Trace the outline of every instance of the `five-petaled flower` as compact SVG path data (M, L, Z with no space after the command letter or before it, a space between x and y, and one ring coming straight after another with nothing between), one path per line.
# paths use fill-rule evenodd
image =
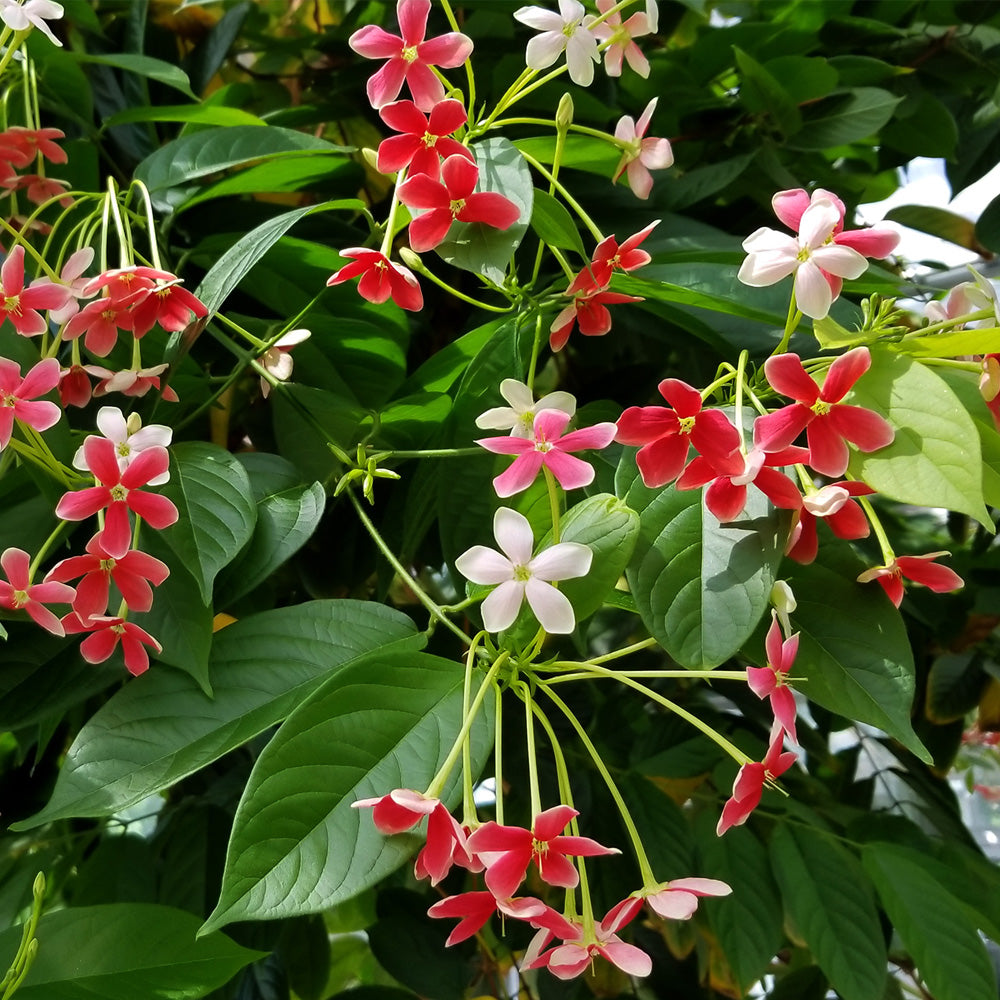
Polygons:
M586 13L582 3L577 0L559 0L559 13L539 7L521 7L512 14L515 19L540 33L529 41L526 50L526 66L537 71L552 65L564 51L570 79L579 86L588 87L593 81L595 64L599 61L598 38L589 28L595 17Z
M632 920L646 902L660 918L682 920L690 919L696 911L701 897L726 896L733 891L727 883L715 879L696 877L685 877L643 888L619 903L609 911L605 918L604 923L613 923L615 931Z
M588 486L593 480L595 473L592 466L568 453L583 450L604 448L613 440L617 429L614 423L604 422L563 435L571 416L561 410L545 409L536 414L531 438L511 436L479 439L476 443L493 453L518 456L511 466L492 481L498 496L505 498L527 489L533 482L542 468L547 468L565 490Z
M26 551L10 546L0 556L0 564L7 577L6 581L0 580L0 607L12 610L23 610L41 627L58 636L64 635L64 629L59 618L43 605L49 603L73 604L76 593L73 588L62 583L46 580L39 584L31 584L29 575L30 557Z
M268 348L258 360L259 364L272 378L282 382L287 380L292 374L294 363L291 354L292 348L308 339L311 335L310 330L300 328L288 331ZM262 375L260 379L261 393L266 398L269 394L272 383Z
M98 411L96 419L97 426L103 436L113 443L120 470L124 471L141 452L152 447L168 448L172 440L172 428L166 425L154 424L142 426L139 414L134 412L126 418L119 407L105 406ZM73 456L72 466L82 471L90 471L82 445ZM157 486L169 482L169 470L148 481L148 485Z
M40 432L48 429L58 422L62 412L57 404L36 398L56 388L60 379L60 366L56 359L48 358L36 363L22 379L20 366L10 359L0 358L0 450L10 443L15 420L19 421Z
M362 247L339 250L340 256L352 260L327 279L327 286L336 285L360 275L358 291L364 299L377 304L383 303L391 297L394 303L404 310L417 311L423 309L423 296L418 282L410 270L392 262L381 252Z
M401 134L387 137L378 146L376 165L381 173L394 173L407 166L410 177L423 173L437 179L440 173L440 158L459 155L474 162L473 153L450 135L467 122L467 113L460 101L449 99L436 104L428 117L421 112L412 101L398 101L379 109L383 122Z
M903 578L922 585L937 593L943 593L957 590L964 586L964 580L951 569L936 564L935 560L942 556L950 555L946 550L917 556L901 556L894 558L892 562L886 565L869 569L860 574L857 579L860 584L876 580L882 587L895 606L899 608L904 593Z
M540 624L548 633L569 634L575 626L574 610L567 597L552 586L552 582L581 577L589 572L593 553L587 545L573 542L560 542L532 557L534 539L530 523L521 513L502 507L494 515L494 533L500 552L481 545L474 546L458 557L455 568L471 582L482 585L497 585L481 604L484 627L490 632L501 632L513 623L525 598Z
M550 926L558 930L564 929L567 923L564 918L550 907L534 897L523 897L499 899L489 890L467 892L438 901L429 908L428 915L435 918L460 918L459 924L453 929L446 941L446 946L457 944L476 934L497 911L504 916L529 922L534 926Z
M797 562L808 564L814 560L818 551L817 519L824 519L837 537L847 540L861 539L869 535L869 525L865 513L853 497L870 495L876 491L860 481L841 481L826 485L817 491L804 496L786 548L786 554Z
M771 386L780 393L796 400L794 404L759 418L755 425L755 437L766 452L779 451L789 446L802 431L806 430L810 467L826 476L839 477L846 471L849 459L848 440L865 453L875 451L891 443L894 437L894 430L882 416L866 408L842 403L844 397L872 364L868 347L853 348L833 361L821 387L807 374L798 355L789 353L773 356L765 361L764 372Z
M9 251L0 270L0 322L8 318L19 334L30 338L45 333L49 327L39 311L58 308L65 304L65 294L58 286L41 284L24 287L24 247L18 244Z
M67 634L90 633L80 644L81 655L90 664L102 663L111 656L117 646L121 644L126 668L134 677L148 670L149 656L144 647L148 646L158 653L162 651L160 643L141 627L120 617L110 616L99 616L84 622L74 611L61 620Z
M600 23L594 25L593 32L601 41L611 41L605 51L605 70L609 76L620 77L622 73L623 61L627 61L632 70L644 78L648 78L650 70L649 61L633 39L654 33L656 28L651 25L649 16L644 12L633 13L623 24L620 12L616 11ZM614 9L616 0L597 0L597 7L602 15Z
M428 816L441 804L439 799L430 797L411 789L395 789L385 795L354 801L351 808L373 808L373 823L380 832L389 835L405 832L416 826L424 816Z
M611 330L612 318L606 304L616 304L643 301L641 297L608 290L597 283L588 268L580 272L569 286L565 294L571 297L571 302L558 313L550 327L550 349L556 353L565 346L575 325L579 324L580 332L585 336L603 336Z
M769 748L762 762L750 762L741 767L735 780L731 797L724 805L716 831L719 837L732 827L742 825L760 802L765 784L774 782L795 763L797 756L794 752L782 752L784 729L777 721L771 731Z
M410 246L417 253L435 248L443 241L454 222L479 222L501 230L506 230L520 219L520 208L499 192L475 191L479 176L479 169L475 162L462 155L451 155L440 166L440 181L427 174L417 174L410 177L400 186L398 192L399 200L408 207L423 212L411 220L408 231Z
M625 172L630 187L637 198L648 199L654 182L649 170L669 168L674 161L671 145L667 139L646 136L659 98L652 98L637 121L627 114L619 120L614 131L615 138L623 148L623 155L612 178L615 183Z
M53 33L46 21L60 19L64 13L64 7L54 0L1 0L0 5L0 17L7 26L17 32L28 30L33 27L37 28L55 45L62 48L62 43Z
M747 677L749 688L761 699L768 698L776 721L794 742L798 742L795 728L796 706L794 696L787 684L787 675L797 655L800 635L796 633L784 640L776 611L772 611L772 623L765 638L765 647L767 662L764 667L747 667Z
M396 11L401 35L393 35L375 24L364 27L350 35L348 43L355 52L366 58L388 60L367 82L367 94L372 107L379 109L395 100L404 82L408 84L414 102L421 111L430 111L446 97L444 87L430 67L437 66L448 69L460 66L471 54L473 47L471 39L459 32L451 32L429 39L425 38L427 21L431 6L430 0L398 0Z
M661 220L657 219L619 245L614 235L607 237L599 243L595 249L590 266L590 271L596 284L603 287L608 284L614 271L630 272L649 263L651 259L650 253L637 247L646 239Z
M556 391L546 394L535 401L532 391L527 385L514 379L508 379L501 381L499 389L500 393L509 406L491 408L476 418L476 426L481 429L500 430L510 430L513 436L526 437L531 434L535 417L542 409L558 409L572 416L576 413L576 398L566 391Z

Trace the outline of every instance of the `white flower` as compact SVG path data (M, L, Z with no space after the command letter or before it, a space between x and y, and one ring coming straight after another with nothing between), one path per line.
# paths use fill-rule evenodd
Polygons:
M497 407L487 410L476 419L476 426L482 429L511 430L511 436L529 438L533 436L534 417L543 409L557 409L571 416L576 412L576 399L572 394L562 391L552 392L535 401L531 390L526 384L513 379L504 379L500 385L500 394L510 405L506 407Z
M751 286L760 287L771 285L794 273L794 289L797 307L813 320L827 316L835 294L831 286L831 276L839 294L839 279L859 277L867 268L867 258L851 248L833 242L834 229L840 220L839 208L830 200L820 199L812 202L802 214L797 238L762 226L742 243L748 254L738 273L739 280Z
M61 43L52 32L45 20L62 19L64 12L62 5L52 0L27 0L21 3L16 0L0 0L0 18L9 27L15 31L24 31L33 26L40 30L57 46L62 47Z
M516 20L542 33L529 41L526 51L526 65L533 70L542 70L553 64L565 50L570 80L584 88L593 82L594 66L599 60L598 39L589 29L595 18L587 14L580 0L559 0L559 14L540 7L520 7L513 15Z
M295 329L288 332L269 348L259 359L259 363L271 376L280 381L287 381L293 370L293 360L290 353L291 348L307 339L312 335L308 329ZM263 375L260 380L262 395L266 398L270 392L271 384Z
M143 450L153 447L169 447L172 439L172 430L169 426L156 424L141 427L141 419L137 413L133 413L126 419L119 407L105 406L99 410L96 421L100 433L114 444L119 468L122 473ZM73 467L83 471L89 471L82 445L76 452L72 461ZM169 470L148 480L149 485L157 486L169 482Z
M471 547L456 560L456 568L471 582L484 585L498 585L484 600L481 607L484 626L488 632L500 632L514 623L525 596L533 613L546 632L554 634L569 634L575 626L575 616L571 603L550 582L585 576L589 571L593 555L589 547L581 543L565 542L553 545L532 558L534 539L530 524L523 515L509 508L500 508L494 516L494 534L501 552L479 545Z

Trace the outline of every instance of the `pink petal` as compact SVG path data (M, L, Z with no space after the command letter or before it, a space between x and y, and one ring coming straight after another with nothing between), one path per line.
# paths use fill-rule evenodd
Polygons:
M723 881L715 879L698 877L687 877L673 880L669 883L669 888L692 893L697 896L726 896L732 894L732 888Z
M531 858L530 845L526 845L523 849L505 851L491 864L487 867L484 877L488 889L499 899L507 899L513 894L524 878Z
M418 174L407 179L399 188L399 198L407 207L420 210L443 209L450 210L450 196L445 184L424 174ZM457 156L456 160L463 159Z
M110 502L110 490L102 485L89 488L65 494L58 503L55 509L56 516L63 520L74 521L82 520L94 514Z
M849 459L849 452L844 439L828 416L820 417L808 425L807 438L810 454L809 465L818 472L834 478L841 476L846 470Z
M396 9L397 17L404 45L409 46L416 46L423 41L426 31L426 27L431 5L431 0L398 0Z
M771 503L780 508L794 510L800 508L802 500L797 486L788 477L774 469L765 467L759 470L754 480L754 484L767 496Z
M835 430L856 445L861 451L869 452L877 450L890 444L894 438L894 431L891 425L880 415L866 408L843 404L839 404L833 407L827 417Z
M835 236L834 241L839 245L846 246L869 258L881 259L887 257L894 252L900 240L900 234L890 229L881 229L876 227L871 229L846 231Z
M771 204L776 215L783 224L793 231L797 232L802 214L810 206L810 195L803 189L792 189L777 192L772 198Z
M662 437L639 449L636 455L636 460L644 485L650 488L659 488L676 479L682 472L689 450L689 442L686 436L680 434Z
M433 249L443 242L454 220L449 209L439 208L427 212L413 219L409 226L408 235L411 248L418 253Z
M648 902L651 908L662 918L684 920L688 919L696 912L698 905L698 898L691 893L678 890L672 888L648 897Z
M63 412L57 404L46 401L30 401L18 400L13 407L14 415L17 419L41 432L50 428L58 422Z
M581 488L590 484L595 476L595 471L591 465L584 461L556 449L544 453L536 452L564 490Z
M620 969L628 975L643 977L648 976L652 970L652 959L644 952L635 946L619 941L613 941L598 948L599 952Z
M179 513L175 505L168 498L148 492L134 490L129 492L127 500L129 508L156 530L161 530L174 524L178 519Z
M60 376L60 364L55 358L49 358L39 362L33 366L25 376L16 395L22 398L34 398L45 394L55 389L59 382Z
M464 208L459 211L457 218L464 222L481 222L503 231L516 223L520 217L520 208L502 194L491 192L478 192L468 197ZM459 156L448 159L468 161Z
M543 453L534 450L520 455L505 472L494 478L493 483L495 491L499 497L504 498L511 496L528 488L534 481L543 464ZM593 477L593 470L591 470L591 480Z
M30 566L30 557L28 553L16 547L8 547L0 556L0 564L14 590L25 590L28 586L28 573Z
M403 41L400 36L392 35L377 25L370 25L360 29L352 34L348 40L349 47L358 54L366 58L377 59L389 59L399 55L403 47Z
M443 136L448 136L467 122L467 113L460 100L448 99L437 104L429 115L428 130L432 135Z
M908 579L925 586L937 593L953 591L964 586L964 581L958 574L946 567L939 565L931 560L948 553L941 552L922 557L902 556L897 558L896 563L899 569Z
M27 613L38 625L50 633L61 637L65 635L65 629L59 618L49 610L36 602L30 602L24 607Z
M460 66L468 59L473 50L473 41L463 34L452 32L427 40L418 46L418 56L424 63L448 69Z
M626 173L629 186L637 197L644 200L648 199L653 185L653 179L648 169L639 159L634 159L626 166Z
M570 889L575 888L579 883L579 874L574 864L561 854L551 850L546 854L538 856L536 861L540 877L549 885Z
M790 446L803 430L814 422L815 417L808 405L796 403L756 419L754 427L754 441L761 448L768 452L780 451Z
M405 79L415 103L422 111L427 112L431 111L435 105L445 98L445 90L440 80L424 62L417 61L412 63L406 64Z
M840 278L856 279L868 269L868 262L864 256L847 246L834 243L819 247L812 252L812 259L819 268Z
M794 696L790 688L783 685L776 688L770 698L770 704L776 720L780 723L784 730L794 742L798 742L795 728L796 708Z
M820 397L820 391L818 385L805 371L797 354L787 353L769 357L764 366L765 375L769 383L777 392L810 406Z
M81 654L86 661L93 664L103 662L110 657L118 643L121 636L110 627L105 627L94 632L81 642L80 650Z
M369 78L366 88L367 96L372 107L378 109L395 100L399 93L407 73L407 65L402 58L392 58Z
M401 133L409 133L411 139L420 139L428 129L428 118L409 100L401 100L386 105L379 109L380 116L385 123L394 130ZM390 137L396 140L401 136Z

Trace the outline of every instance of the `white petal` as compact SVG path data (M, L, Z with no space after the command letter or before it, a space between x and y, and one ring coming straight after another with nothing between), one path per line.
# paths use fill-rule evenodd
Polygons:
M813 319L822 319L828 314L832 299L831 289L818 266L810 260L800 265L796 272L794 287L797 307L806 315Z
M673 165L674 159L671 145L666 138L647 138L642 141L640 156L640 161L649 169L665 169Z
M646 0L645 11L646 16L649 26L649 32L655 34L658 30L658 13L657 0Z
M153 447L169 447L172 440L172 428L166 425L152 424L141 428L128 438L129 444L133 451L141 451Z
M560 16L565 24L570 24L578 22L583 18L585 11L583 6L580 0L559 0L559 8Z
M311 336L311 332L307 329L301 328L289 331L280 338L273 346L279 348L289 348L306 340Z
M567 598L550 584L536 578L532 577L525 586L528 603L539 622L546 631L552 634L567 634L573 631L575 624L575 616L572 606Z
M755 287L764 287L778 282L793 272L799 264L795 255L786 251L773 250L749 254L741 266L737 276L742 283Z
M495 633L502 631L510 626L516 618L525 593L525 583L511 580L502 583L486 597L481 606L481 612L485 630Z
M555 32L561 33L564 23L557 13L538 7L532 6L520 8L512 14L514 19L538 31Z
M495 512L493 528L498 545L514 566L526 566L530 563L534 544L533 531L526 517L513 509L501 507Z
M839 277L852 279L860 276L868 268L868 261L863 255L849 247L833 244L815 249L812 253L812 258L821 269Z
M89 267L93 260L96 251L91 247L84 247L70 255L63 267L60 277L65 281L71 281L81 276L85 270Z
M832 235L836 225L840 220L840 212L832 202L825 200L814 200L803 213L799 225L799 239L800 245L815 248L822 246Z
M743 241L742 246L748 253L756 253L765 251L780 250L790 253L793 257L797 255L799 249L797 241L788 235L767 227L761 227Z
M546 32L536 36L528 42L525 55L526 65L530 68L536 70L545 69L556 61L566 47L568 39L560 30L559 32Z
M504 582L513 579L513 567L510 561L494 550L477 544L456 558L456 568L465 578L476 584L490 585Z
M556 544L538 554L527 566L533 576L544 581L557 581L585 576L589 571L593 556L592 550L586 544L571 542L565 542Z
M127 423L122 411L118 407L108 406L100 407L96 420L97 426L103 436L116 443L125 442L128 436Z
M488 410L475 419L476 426L481 429L490 429L505 430L513 428L520 419L518 413L510 407L496 407Z
M534 404L534 399L532 391L526 384L514 379L508 378L501 382L499 389L501 395L517 413L524 413L530 410Z
M537 403L533 405L533 411L536 413L543 409L558 409L570 415L574 414L576 410L577 400L573 394L563 391L555 391L540 398Z

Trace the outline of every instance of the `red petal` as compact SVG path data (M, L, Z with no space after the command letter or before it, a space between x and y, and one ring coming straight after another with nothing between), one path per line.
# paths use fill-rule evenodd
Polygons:
M743 511L746 505L747 495L747 486L735 486L728 477L719 477L709 486L705 493L705 505L708 509L720 522L725 523L736 519Z
M702 410L702 401L701 394L693 387L678 379L669 378L660 382L657 388L664 398L675 410L680 417L695 416Z
M764 366L765 374L768 381L775 390L784 395L810 406L819 398L819 387L805 371L797 354L786 353L768 358Z
M923 557L903 556L897 558L896 564L904 576L917 583L921 584L938 593L953 591L964 586L964 581L959 575L949 568L937 564L931 560L946 553L937 553L932 555Z
M881 416L873 411L863 407L840 404L831 408L828 418L839 434L848 439L864 452L875 451L890 444L894 438L894 431L890 424Z
M453 156L446 159L441 166L441 179L447 190L449 199L454 200L469 199L477 184L479 177L479 167L474 163L462 156Z
M829 369L819 397L829 403L838 403L870 367L871 363L870 353L867 347L861 346L851 350L836 359Z
M394 130L401 133L408 133L411 140L421 137L427 130L428 120L426 116L418 110L413 102L408 100L401 100L383 106L379 111L380 116L385 123ZM403 138L400 136L393 136L392 140Z
M754 441L765 451L769 452L781 450L789 446L810 423L814 419L815 415L808 406L798 403L794 403L779 410L757 418L754 425Z

